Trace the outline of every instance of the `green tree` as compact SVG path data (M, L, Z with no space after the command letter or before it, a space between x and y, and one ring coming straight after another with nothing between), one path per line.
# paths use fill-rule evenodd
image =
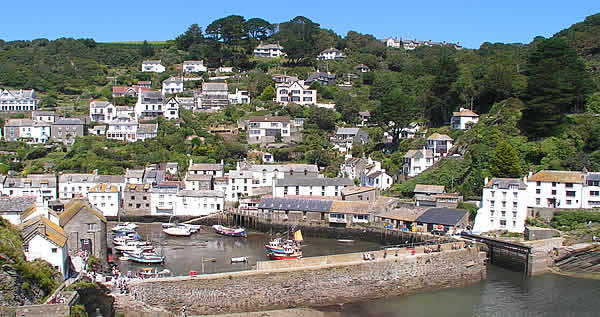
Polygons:
M154 55L155 53L154 48L145 40L140 48L140 55L143 57L150 57Z
M495 177L520 177L522 170L519 161L519 156L517 152L510 144L505 141L501 141L496 148L494 156L490 163L490 170L491 174Z
M336 114L333 110L325 108L315 107L317 106L311 106L309 110L309 122L316 125L319 129L327 131L332 131L335 127L336 118Z
M583 111L592 86L591 78L577 52L570 46L566 40L558 38L552 38L543 41L533 48L528 58L527 70L528 80L526 102L526 107L523 113L520 125L522 129L530 138L537 138L545 136L555 135L558 131L557 127L563 122L566 114L572 112L579 112Z
M200 44L204 42L204 37L202 32L202 28L197 25L199 24L192 24L185 33L178 36L175 41L177 48L182 50L186 50L195 44Z
M226 44L230 44L235 45L239 44L242 40L246 38L246 30L245 32L246 22L243 16L236 15L231 15L224 18L218 19L214 21L206 27L206 36L214 40L222 42Z
M262 92L260 98L264 101L271 101L276 97L276 93L274 87L269 85L270 86L265 87Z
M245 25L245 29L249 37L258 41L266 40L274 31L274 26L269 22L263 19L259 18L252 18L247 20Z
M307 58L312 60L317 54L317 38L319 34L319 24L315 23L306 17L298 16L291 20L280 24L275 38L279 40L285 51L289 59L296 64L300 62L300 60Z
M372 113L372 119L382 128L387 129L388 127L392 129L393 142L398 145L399 139L400 131L415 119L416 115L416 108L414 104L414 100L405 94L402 88L396 88L384 97L382 101Z

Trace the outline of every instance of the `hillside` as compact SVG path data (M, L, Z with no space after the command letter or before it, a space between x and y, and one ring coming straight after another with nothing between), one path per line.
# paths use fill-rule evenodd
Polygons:
M598 66L600 62L600 14L594 14L596 15L589 16L582 22L577 23L566 29L555 34L554 37L564 38L567 39L572 46L577 49L578 53L587 61L593 61L596 66ZM600 71L597 67L596 71Z
M22 240L18 230L0 216L0 306L17 306L31 304L37 304L54 289L58 286L60 278L58 273L47 262L38 260L28 262L24 259L22 244Z

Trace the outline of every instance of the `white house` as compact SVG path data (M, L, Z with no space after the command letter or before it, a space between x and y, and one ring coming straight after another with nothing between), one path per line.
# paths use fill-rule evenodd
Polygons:
M424 137L426 133L426 130L422 130L420 125L416 122L412 122L406 127L401 129L400 134L400 139L411 139L417 137Z
M119 209L121 201L121 193L118 187L114 185L108 184L97 184L89 190L88 199L92 205L102 212L103 216L110 216L114 217L118 216Z
M585 173L581 172L565 171L542 170L534 175L530 175L527 181L527 195L529 200L528 207L561 208L585 208L584 199L584 189Z
M391 37L390 37L386 39L385 40L386 46L389 47L395 48L399 48L403 45L402 44L401 40L395 39Z
M403 173L409 177L413 177L419 174L434 164L434 156L431 150L424 149L416 150L412 149L407 152L404 157Z
M359 179L362 172L368 164L367 160L363 158L356 158L351 156L351 154L347 154L345 161L340 166L340 171L339 176L348 178L353 180L355 179Z
M180 93L184 91L184 88L183 79L179 77L170 77L162 82L162 94L164 95L171 94Z
M21 216L24 211L36 204L36 198L31 196L7 196L3 197L0 197L0 216L12 224L17 225L22 223L22 219ZM4 180L0 179L2 181Z
M138 123L136 119L126 116L117 116L113 121L108 122L108 126L106 132L106 139L112 139L130 142L136 142L137 138Z
M229 182L226 192L227 194L226 200L231 201L235 201L242 198L252 196L253 194L253 175L252 171L244 170L233 170L229 172L228 178Z
M201 61L184 61L183 64L183 71L187 73L206 72L207 68L204 64L203 60L199 60Z
M31 196L42 201L56 200L58 198L57 183L57 177L52 174L30 174L26 177L7 176L4 181L0 189L3 196Z
M342 153L350 152L355 142L363 145L367 143L369 138L368 132L361 128L347 128L341 127L337 129L335 136L330 137L330 141L333 145L335 149Z
M163 108L164 98L162 93L158 91L152 91L144 92L140 89L138 92L138 99L136 103L134 108L136 120L142 118L149 119L153 119L158 116L163 115Z
M594 172L588 172L585 177L585 181L582 202L583 200L583 208L596 208L600 207L600 173Z
M458 112L453 112L453 116L451 118L451 125L452 129L463 130L470 128L470 126L476 124L479 119L479 115L470 110L461 107Z
M5 89L0 91L0 112L26 112L37 110L38 101L35 97L35 92L33 89L29 90L9 90Z
M152 187L150 203L151 203L150 215L174 215L175 210L176 206L176 195L179 190L179 186L175 184L169 184L159 184Z
M490 182L486 177L482 194L481 208L477 212L473 231L478 233L496 230L505 230L512 232L520 233L524 232L527 215L528 195L528 185L525 184L526 178L522 180L518 178L493 178Z
M217 68L216 72L219 73L232 73L233 71L233 67L230 67L222 66L218 68Z
M279 57L287 55L283 52L283 48L281 45L277 44L263 44L262 41L261 42L253 51L253 55L257 57L270 58L271 58Z
M32 111L32 120L37 121L41 121L49 123L54 123L56 120L57 114L53 111Z
M132 169L126 168L125 175L125 182L128 184L143 184L144 175L145 171L144 169Z
M93 187L98 184L96 180L97 174L97 170L92 173L67 173L59 175L59 183L58 187L60 199L69 199L73 198L78 195L82 195L84 197L88 197L89 190Z
M167 69L161 64L161 60L148 60L142 62L141 71L144 72L152 72L161 73L165 71Z
M171 97L165 102L163 110L163 116L168 120L177 120L179 117L179 112L180 104L177 98L175 97Z
M284 83L276 85L276 101L285 104L291 102L302 105L311 105L317 103L317 91L309 88L308 86L305 86L303 81L295 81L291 83Z
M178 171L178 163L176 162L167 162L166 165L165 169L166 173L173 175L177 175Z
M329 60L344 59L346 56L339 50L335 48L330 48L321 52L317 57L318 60Z
M292 195L297 196L316 196L341 197L341 190L345 188L354 186L354 182L347 178L328 178L304 176L291 176L281 179L276 179L273 184L273 197L284 197Z
M17 141L23 141L29 144L37 144L46 143L50 137L51 133L51 124L43 121L35 121L31 119L8 119L4 125L4 138L6 142Z
M117 110L115 106L111 103L106 101L99 101L95 100L90 102L89 111L90 118L92 122L98 122L107 123L113 120L117 117Z
M45 260L49 263L62 274L65 280L69 277L70 262L68 257L67 240L67 235L61 227L43 216L37 216L22 224L20 228L23 239L23 248L26 260L31 261L37 259Z
M297 164L293 163L287 164L248 164L244 162L238 162L236 169L238 171L250 171L252 176L251 179L252 188L267 187L272 190L272 186L275 179L281 179L288 176L304 176L317 177L319 174L318 166L309 164ZM245 174L240 177L244 178Z
M224 210L224 192L216 190L206 191L202 191L180 190L176 195L176 203L175 216L203 216L219 212Z
M144 141L148 139L156 138L158 135L158 123L148 123L146 124L139 124L137 130L136 141Z
M373 161L369 156L367 165L360 174L360 187L374 187L383 190L390 188L393 184L393 178L384 171L386 170L381 167L381 162L377 161Z
M188 166L188 174L193 175L211 175L214 177L224 177L224 166L221 161L221 164L199 163L194 163L190 159Z
M228 105L229 103L228 87L227 83L215 83L204 82L202 85L202 92L200 96L200 101L199 103L203 109L207 109L216 110L222 109Z
M248 135L248 139L256 143L269 136L270 141L276 141L277 136L281 137L282 141L291 137L291 122L289 117L281 116L254 116L249 119L248 127L249 131Z
M236 88L236 92L233 94L228 94L230 104L248 104L250 103L250 99L248 91L242 90L240 90Z
M427 138L427 149L432 151L435 158L437 159L441 157L446 157L453 145L453 139L445 134L434 133Z

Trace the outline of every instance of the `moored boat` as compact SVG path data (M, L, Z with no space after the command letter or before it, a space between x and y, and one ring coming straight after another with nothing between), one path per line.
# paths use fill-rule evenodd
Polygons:
M125 252L124 255L128 257L129 260L141 263L152 264L159 264L164 262L165 258L166 257L158 255L154 252Z
M231 228L220 225L213 225L214 230L215 229L216 233L227 236L236 237L245 237L247 236L246 229L244 228Z
M172 236L190 236L192 232L191 232L190 228L183 226L174 226L176 227L172 227L161 230L166 234Z
M248 261L248 257L232 257L231 259L231 263L239 263L246 262Z
M138 227L135 223L131 223L127 222L125 223L116 225L116 226L111 229L113 232L118 233L134 233L135 231Z
M303 252L294 250L293 252L279 253L275 253L271 252L266 255L272 260L283 260L294 259L298 259L302 258L302 253Z

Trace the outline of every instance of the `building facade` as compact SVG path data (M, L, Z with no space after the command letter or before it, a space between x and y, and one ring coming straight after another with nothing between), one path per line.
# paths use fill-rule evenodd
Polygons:
M37 110L38 101L35 97L35 92L33 89L29 90L9 90L5 89L0 91L0 111L5 112L28 112L32 111Z
M317 103L317 91L312 89L307 86L301 81L295 81L291 83L284 83L276 85L276 101L280 103L286 104L292 102L301 105L311 105Z

